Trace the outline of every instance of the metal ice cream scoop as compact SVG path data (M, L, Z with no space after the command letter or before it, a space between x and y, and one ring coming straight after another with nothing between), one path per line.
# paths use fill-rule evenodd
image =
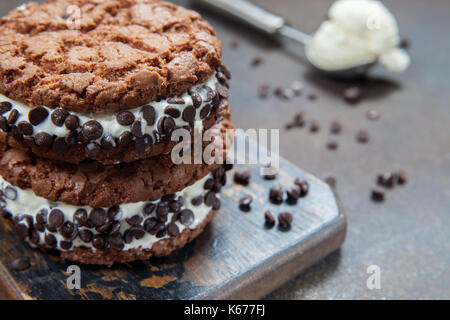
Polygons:
M265 10L248 1L240 0L195 0L196 3L204 5L216 10L227 14L253 27L258 30L276 38L280 36L306 46L311 39L311 36L295 28L288 26L283 18ZM309 62L314 68L328 76L346 79L351 79L363 76L375 63L368 63L338 70L325 70L314 64L305 50L305 55Z

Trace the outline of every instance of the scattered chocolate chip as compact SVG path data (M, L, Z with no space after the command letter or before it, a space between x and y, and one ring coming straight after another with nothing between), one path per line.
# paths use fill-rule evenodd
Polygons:
M203 202L203 196L199 195L201 196L197 196L191 199L191 201L192 205L197 206L201 205Z
M135 215L131 217L126 219L127 223L132 226L138 226L142 223L143 219L140 215Z
M377 189L373 189L371 192L371 199L376 202L383 202L385 199L385 193L382 191Z
M397 175L392 173L386 173L384 174L379 174L377 178L377 182L378 184L387 188L393 188L395 185L397 181Z
M2 101L1 103L0 101L0 115L2 115L7 112L11 110L12 108L12 104L10 102L6 101Z
M247 212L251 210L250 204L251 206L252 200L253 200L251 196L243 196L239 201L239 207L241 211Z
M58 209L54 209L52 210L51 210L48 216L48 223L49 227L53 230L55 230L58 228L63 224L64 220L64 215L62 211Z
M93 208L89 214L89 220L93 225L94 227L98 227L103 225L106 221L107 219L107 215L106 211L102 208Z
M169 223L167 227L167 231L170 236L176 236L180 233L179 230L178 226L174 223L173 222Z
M13 124L16 122L19 116L19 112L15 109L13 109L9 114L8 119L7 117L8 124L12 125Z
M118 144L121 146L127 146L133 139L133 135L130 131L126 131L122 133L121 133L118 139Z
M338 143L335 141L328 141L326 145L329 150L334 150L338 149Z
M271 212L270 211L266 211L264 215L265 220L265 224L267 228L271 228L273 227L275 223L275 219Z
M64 123L67 129L72 130L76 130L79 126L79 120L78 116L74 115L68 115Z
M372 120L378 120L380 118L380 114L377 110L373 109L371 109L367 111L366 115L367 119Z
M299 198L301 194L301 190L299 186L297 185L295 185L286 191L287 197L287 201L288 203L293 204L297 203L298 199Z
M291 85L291 89L293 90L295 96L297 96L301 95L303 89L303 85L300 81L296 80L298 81L294 81Z
M200 117L202 120L206 118L209 115L210 111L211 108L209 104L205 105L201 110L200 113Z
M277 204L281 204L283 200L283 191L281 187L274 186L273 188L272 186L269 192L269 199L272 203Z
M180 212L180 220L182 224L188 227L189 226L194 222L194 215L191 209L185 209Z
M296 178L294 182L295 185L299 186L300 190L300 197L304 197L308 194L309 190L309 183L305 180L299 179L301 178Z
M187 122L193 122L195 119L196 110L195 109L193 106L189 106L185 108L182 114L182 119Z
M47 246L51 248L56 248L57 244L57 240L55 236L52 234L46 234L44 239Z
M103 137L101 141L101 146L103 150L109 150L113 149L116 145L116 143L114 137L111 135L107 135Z
M261 65L263 61L263 58L259 56L254 57L251 61L251 66L255 67Z
M103 133L103 128L100 123L94 120L90 120L82 125L82 127L81 131L83 136L89 141L95 140L101 137Z
M64 137L57 137L53 142L52 149L54 152L60 154L64 154L69 151L70 147L66 142L66 141Z
M396 172L397 177L397 181L399 185L403 185L407 183L408 179L406 172L402 170L400 170Z
M294 95L293 90L290 88L277 87L274 91L275 96L285 100L291 100Z
M285 229L289 229L291 226L293 219L293 217L291 213L287 212L283 212L278 214L278 222L281 228Z
M21 258L17 258L11 262L11 268L16 271L22 271L26 270L30 268L30 264L28 260Z
M28 136L33 134L33 126L29 123L25 121L20 121L17 125L18 131L22 134Z
M17 198L17 192L13 187L9 186L7 186L4 191L4 194L7 199L12 200L16 200Z
M401 39L399 43L399 47L403 49L409 49L411 44L410 39L406 38L401 38Z
M86 243L89 243L91 240L92 242L93 234L90 230L82 229L84 230L79 231L79 236L82 241Z
M63 125L64 125L66 119L69 115L69 112L65 110L60 108L55 110L51 113L51 120L55 125L60 127Z
M339 134L341 132L342 128L342 126L340 122L336 121L332 121L330 125L330 132L333 134Z
M28 118L31 124L35 126L39 125L42 122L47 118L48 114L48 112L46 108L42 107L35 107L37 108L33 108L28 114Z
M195 108L199 108L201 106L202 102L202 98L200 94L195 92L191 92L193 93L190 93L192 99L193 105Z
M234 174L234 182L238 184L240 184L246 186L249 184L250 176L250 171L246 170L242 171L236 171Z
M180 110L178 108L174 106L167 106L164 111L164 113L176 119L177 118L179 118L181 114Z
M367 130L362 129L357 132L356 137L357 141L361 143L367 143L369 139L369 134Z
M105 240L102 236L98 235L95 235L92 240L92 244L96 249L100 250L104 249L106 244Z
M53 141L53 137L47 133L45 132L39 132L34 136L34 140L37 146L44 148L50 148L52 145Z
M314 133L319 131L320 129L320 125L317 121L313 120L310 122L310 126L309 128L310 132Z
M335 189L336 187L337 181L335 177L331 176L330 176L326 178L325 181L331 188Z
M101 147L98 143L94 142L92 142L88 144L87 143L86 148L87 152L90 157L96 157L100 155L102 151L101 148Z
M349 88L348 88L344 91L343 96L346 101L351 104L355 104L361 100L362 94L361 89L358 87L351 87Z
M27 226L23 223L16 223L13 228L14 234L18 236L20 240L24 240L28 235L29 234L29 230Z

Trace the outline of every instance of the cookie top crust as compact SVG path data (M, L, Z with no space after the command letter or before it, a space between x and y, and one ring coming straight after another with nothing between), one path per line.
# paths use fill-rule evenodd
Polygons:
M0 20L0 93L30 106L43 106L80 112L108 113L132 108L164 98L181 95L195 85L206 81L221 64L221 44L211 26L197 13L172 4L156 0L48 0L43 4L29 3L12 11Z

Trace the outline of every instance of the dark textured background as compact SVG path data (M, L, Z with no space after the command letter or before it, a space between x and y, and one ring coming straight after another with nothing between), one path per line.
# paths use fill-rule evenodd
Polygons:
M285 158L320 177L336 176L338 180L338 192L343 201L348 220L348 233L346 242L340 251L333 254L268 297L275 299L319 299L450 298L450 85L449 74L450 66L448 32L450 28L450 2L446 0L390 0L385 2L398 19L401 34L411 40L412 65L404 74L390 74L379 68L375 69L370 80L361 83L366 98L354 108L342 101L340 94L349 84L337 83L316 75L303 62L302 55L294 54L302 48L281 48L269 39L219 16L200 10L216 29L224 45L224 61L233 71L231 102L234 108L234 119L237 126L244 128L281 128L280 152ZM328 0L262 0L254 2L283 16L294 26L310 33L318 27L332 1ZM369 199L369 190L374 184L376 173L403 168L409 175L408 184L388 192L386 203L374 204ZM305 95L287 102L273 98L263 101L257 98L257 87L263 83L286 86L296 80L303 81L306 93L315 92L318 96L317 101L309 102ZM321 132L311 135L307 129L283 130L285 124L299 110L305 111L306 118L318 120L321 125ZM328 151L325 146L329 138L328 127L331 120L340 120L344 131L336 138L340 145L337 151ZM374 263L381 268L381 290L370 291L366 287L366 268ZM370 143L362 145L355 142L354 133L363 127L370 131ZM379 121L366 121L365 112L374 107L382 113ZM0 13L5 13L22 1L0 1ZM250 68L250 62L255 55L264 57L264 63L258 68ZM232 51L229 42L237 39L240 46ZM173 1L188 7L192 5L190 1Z

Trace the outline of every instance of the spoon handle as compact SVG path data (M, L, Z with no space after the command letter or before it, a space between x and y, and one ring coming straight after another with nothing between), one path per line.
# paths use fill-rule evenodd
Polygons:
M259 7L248 1L238 0L196 0L194 1L200 4L204 4L232 16L237 19L252 26L253 27L270 35L275 36L279 31L279 30L285 26L285 22L283 18L269 12Z

